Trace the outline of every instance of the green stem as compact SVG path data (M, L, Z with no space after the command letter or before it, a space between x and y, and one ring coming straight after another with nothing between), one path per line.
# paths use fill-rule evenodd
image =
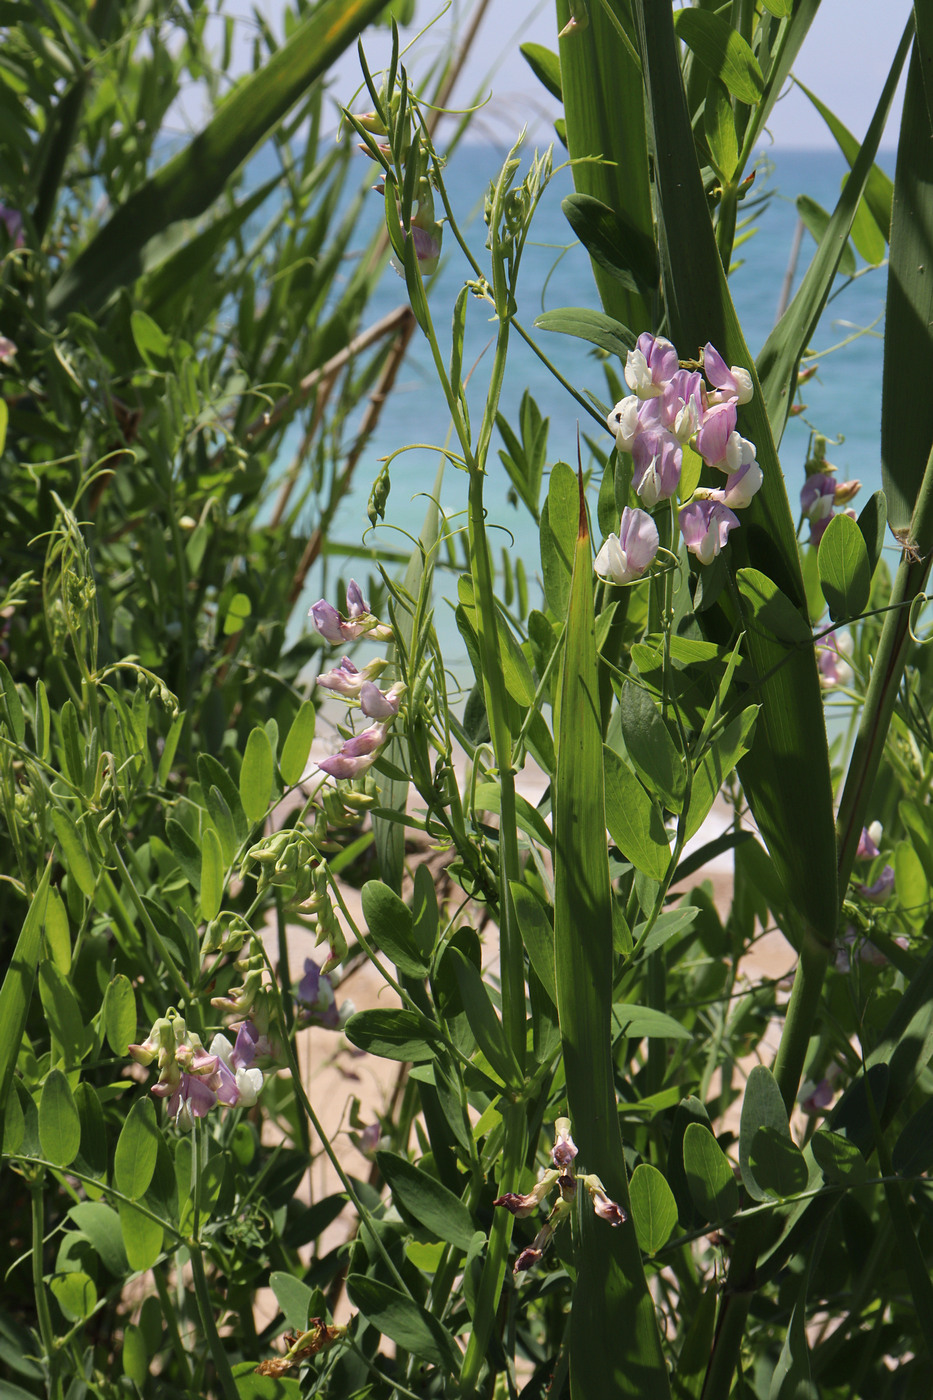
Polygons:
M32 1246L31 1257L35 1303L40 1335L45 1352L48 1366L50 1400L61 1400L62 1391L59 1350L52 1322L43 1270L44 1236L44 1180L41 1176L38 1181L30 1183L32 1211Z
M809 1042L816 1021L824 978L831 948L820 941L808 924L804 929L799 961L774 1067L774 1074L788 1113L792 1112L801 1078Z
M211 1302L200 1243L192 1241L188 1244L196 1299L203 1330L208 1342L218 1381L226 1400L239 1400L239 1395L229 1359L217 1329Z
M176 1310L172 1301L161 1269L157 1267L153 1270L153 1277L162 1307L162 1314L174 1355L181 1374L181 1387L184 1393L193 1394L194 1383L188 1356L185 1350L178 1323Z
M150 916L134 883L131 875L120 851L115 844L111 847L113 859L121 874L133 904L146 931L153 942L183 1002L187 1004L191 997L191 992L178 970Z

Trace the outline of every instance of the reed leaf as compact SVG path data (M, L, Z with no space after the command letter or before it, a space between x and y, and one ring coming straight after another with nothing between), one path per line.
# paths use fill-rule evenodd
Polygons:
M558 744L554 802L555 886L554 926L556 985L569 1110L583 1170L599 1174L610 1195L630 1214L627 1182L615 1099L611 1045L612 955L612 907L606 836L602 745L591 548L581 481L579 519L558 704ZM614 1229L594 1217L583 1190L577 1241L577 1276L570 1321L570 1379L574 1400L603 1400L607 1397L668 1396L669 1388L652 1299L647 1288L637 1237L631 1221Z

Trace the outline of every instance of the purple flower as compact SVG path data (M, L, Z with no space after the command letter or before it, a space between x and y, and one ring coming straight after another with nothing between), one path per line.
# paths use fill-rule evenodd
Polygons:
M834 1090L827 1079L823 1078L814 1088L810 1094L802 1100L801 1107L805 1113L812 1114L827 1109L832 1103L834 1096Z
M679 511L680 526L687 549L695 555L702 564L709 564L725 545L730 531L740 525L740 521L731 509L717 500L693 500Z
M423 273L430 273L436 270L441 250L440 225L434 224L435 232L424 229L417 224L413 222L410 232L417 258Z
M883 902L888 899L894 890L895 880L895 873L893 867L885 865L878 877L870 887L863 884L856 887L863 898L875 903Z
M176 1084L168 1105L168 1113L175 1121L178 1128L184 1131L189 1131L194 1120L204 1118L217 1100L215 1092L210 1088L201 1075L184 1073ZM153 1087L153 1094L159 1086L157 1085Z
M369 614L369 607L362 594L361 588L352 578L348 584L346 593L347 613L351 619Z
M336 754L319 762L317 767L334 778L343 779L353 778L366 771L373 763L380 747L384 744L387 734L388 725L384 722L377 722L359 733L347 739Z
M811 522L810 543L817 546L834 512L835 492L836 486L834 477L827 473L816 472L808 475L800 493L801 513Z
M679 484L682 461L682 448L675 436L663 429L641 432L634 441L632 452L634 464L633 483L637 495L650 510L659 500L668 499L676 493Z
M370 613L358 584L352 579L347 587L347 608L349 620L344 619L334 607L324 599L320 599L309 610L315 627L323 638L332 644L340 644L366 636L374 640L392 640L392 629L378 623Z
M522 1251L517 1258L513 1267L513 1272L516 1274L526 1271L538 1264L543 1256L543 1250L530 1246Z
M750 461L742 465L729 476L726 487L715 492L712 498L720 501L732 510L742 509L748 506L762 484L763 474L756 461Z
M595 1214L615 1227L624 1223L629 1217L619 1204L610 1198L598 1177L591 1175L581 1178L589 1193Z
M302 1025L316 1024L328 1029L339 1029L340 1019L331 978L327 974L321 973L319 966L310 958L306 958L304 965L304 974L297 989L296 998L302 1008Z
M504 1208L518 1218L529 1216L540 1207L557 1182L558 1173L555 1169L545 1173L530 1193L524 1194L506 1192L493 1202L494 1206Z
M626 507L622 512L619 535L610 535L596 556L595 569L600 576L609 578L617 584L625 584L640 578L656 557L659 546L659 534L655 522L645 511Z
M352 698L357 698L362 684L362 674L349 657L344 656L339 666L317 676L317 684L334 692Z
M7 337L0 335L0 363L8 363L14 358L17 353L17 347L15 343Z
M639 398L646 399L660 396L666 384L680 368L676 350L670 341L662 337L656 337L648 333L642 333L637 340L635 349L628 352L625 373L625 378L629 386Z
M873 859L881 853L877 843L881 840L882 832L880 823L875 822L869 827L863 827L861 832L855 859Z
M578 1154L578 1150L572 1138L570 1131L570 1121L566 1118L560 1118L555 1121L555 1144L551 1151L551 1156L554 1166L559 1168L570 1166Z
M5 226L10 242L16 247L22 247L24 243L23 222L22 214L19 210L13 209L0 204L0 222Z
M404 688L400 682L392 686L388 692L384 692L371 681L367 680L362 683L359 694L361 710L367 717L378 720L387 720L395 717L398 713L401 694Z
M702 389L702 376L697 372L678 370L664 387L661 399L661 419L665 428L674 434L681 443L689 442L698 429L704 413L701 395Z
M848 633L838 634L833 630L823 636L817 648L817 662L821 686L827 688L838 685L843 686L849 684L853 678L853 671L845 658L851 655L853 650L853 640Z
M750 372L738 366L727 367L719 352L708 342L703 351L703 368L707 379L717 392L716 398L720 402L733 400L740 405L749 402L753 396L753 384Z
M696 449L708 466L718 466L725 460L728 445L736 426L736 402L730 401L712 405L707 409L696 435Z

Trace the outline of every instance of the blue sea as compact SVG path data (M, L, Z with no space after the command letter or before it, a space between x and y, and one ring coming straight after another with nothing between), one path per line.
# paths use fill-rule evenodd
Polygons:
M806 412L787 426L780 457L793 508L802 482L811 428L826 435L840 480L860 478L864 488L856 506L880 485L880 392L886 269L865 267L859 258L859 275L849 281L839 278L811 348L818 353L818 373L805 385ZM831 211L848 167L839 152L779 151L763 156L754 188L756 199L769 190L772 198L753 217L746 240L736 251L730 286L751 352L756 356L773 326L798 222L796 196L806 194ZM341 507L329 539L359 547L368 526L364 510L381 458L412 442L444 446L450 424L425 338L418 331L395 388L384 407L376 435L359 464L353 489ZM575 241L559 205L572 188L569 169L558 170L541 200L521 267L517 315L529 331L541 311L568 306L600 307L586 253ZM528 389L549 421L548 462L576 459L576 431L599 434L597 426L515 335L499 409L516 428L522 394ZM397 528L418 535L440 460L439 451L418 448L394 458L386 524L366 538L394 550L409 547ZM506 153L489 145L462 145L445 172L454 210L481 265L485 265L482 196ZM495 434L486 491L489 524L502 528L501 544L524 559L533 591L538 567L536 527L524 507L508 503L508 478L495 450L502 445ZM541 346L575 388L608 398L603 374L585 341L536 330ZM464 365L475 365L469 391L474 430L478 426L492 359L493 326L481 301L470 301ZM444 239L442 265L428 292L446 362L451 314L456 295L472 272L451 236ZM367 324L405 300L404 280L388 268L367 316ZM367 563L355 560L352 570L331 557L308 579L307 604L325 592L338 573L365 572ZM448 465L440 500L451 519L466 506L466 478ZM456 673L465 659L449 608L439 605L437 618ZM793 285L797 288L816 247L811 235L804 233ZM455 581L446 573L440 579L442 594L455 597ZM381 200L373 194L373 220L381 218ZM880 161L893 174L893 152Z

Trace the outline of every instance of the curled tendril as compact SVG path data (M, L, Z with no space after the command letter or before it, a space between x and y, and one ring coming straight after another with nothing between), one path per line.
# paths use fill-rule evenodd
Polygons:
M917 646L923 646L933 640L933 623L929 626L925 636L920 635L916 628L916 623L924 606L931 601L931 595L925 592L920 592L911 602L908 617L908 631L911 639Z

